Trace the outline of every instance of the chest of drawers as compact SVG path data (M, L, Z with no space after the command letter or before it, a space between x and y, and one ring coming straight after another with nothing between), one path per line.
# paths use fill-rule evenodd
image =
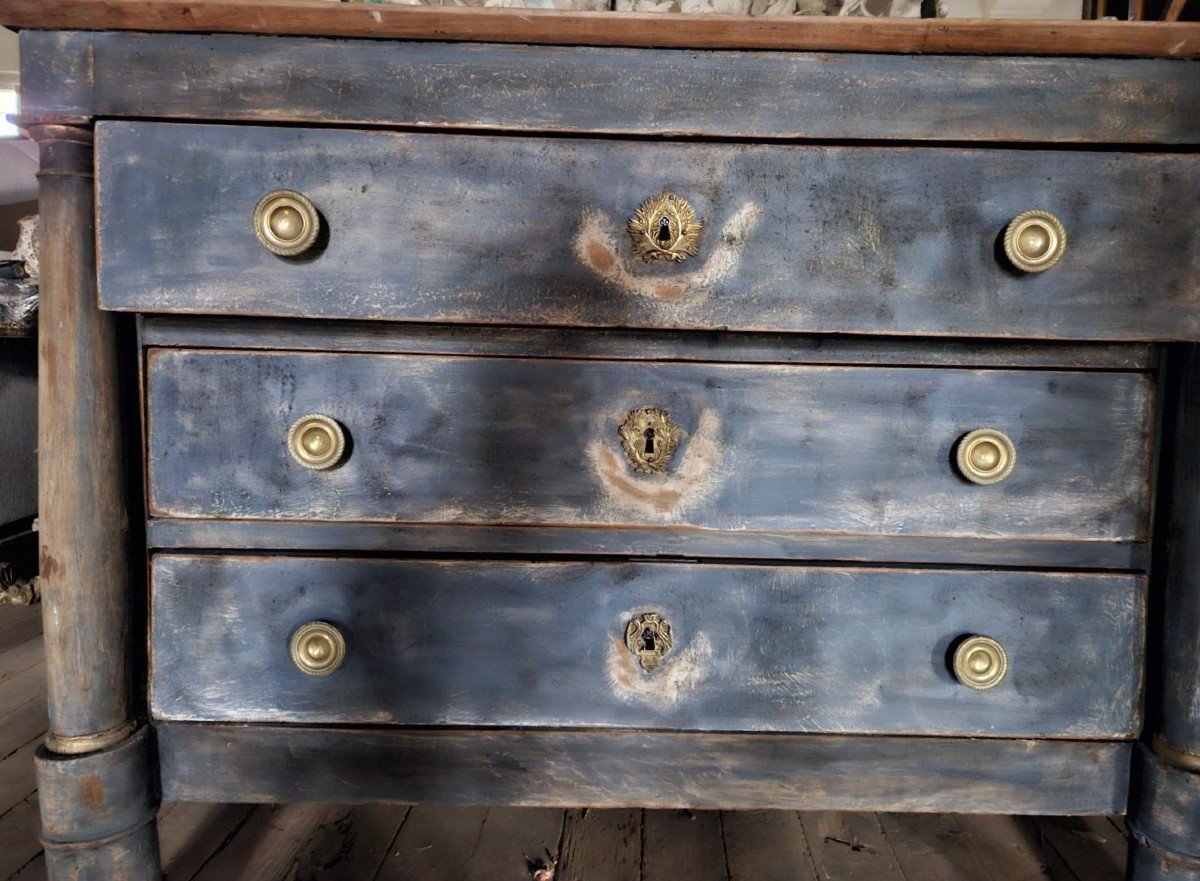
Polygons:
M1133 44L1087 43L1092 59L1058 55L1032 30L998 58L961 54L971 28L945 30L942 54L762 50L737 28L700 50L604 46L587 15L524 19L522 39L472 43L107 31L94 19L23 33L27 126L43 142L42 567L51 663L51 734L39 764L49 862L55 878L153 878L155 798L1070 813L1131 813L1136 881L1200 878L1200 482L1200 163L1200 40L1193 25L1139 32ZM378 10L381 27L471 28L510 15ZM930 38L916 21L889 37L896 52ZM649 17L648 44L664 38L666 20ZM539 38L543 20L569 29ZM1072 32L1100 40L1100 23Z

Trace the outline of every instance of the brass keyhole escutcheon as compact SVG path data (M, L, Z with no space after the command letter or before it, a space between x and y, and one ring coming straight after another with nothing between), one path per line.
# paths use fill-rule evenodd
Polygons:
M1065 252L1067 240L1066 231L1059 219L1049 212L1038 209L1023 212L1011 221L1006 229L1004 239L1004 249L1007 257L1014 267L1026 273L1038 273L1049 269L1058 263Z
M665 192L642 203L626 226L636 254L646 262L658 259L679 262L698 254L699 237L703 225L688 202L680 197Z
M974 690L987 690L999 685L1007 673L1008 663L1007 655L1002 645L995 639L981 635L972 635L963 640L955 651L953 661L953 672L960 683Z
M626 457L636 471L644 473L655 473L663 471L669 465L681 437L681 430L665 410L654 408L643 408L629 412L619 427L618 431Z
M674 643L670 624L658 612L647 612L630 621L626 628L625 641L628 648L636 657L644 670L652 671L660 665L665 655L669 653Z

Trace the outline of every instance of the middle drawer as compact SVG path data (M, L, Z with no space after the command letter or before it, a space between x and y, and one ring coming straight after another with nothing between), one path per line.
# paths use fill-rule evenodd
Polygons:
M1144 542L1147 528L1153 392L1151 377L1142 373L772 365L152 349L148 361L149 508L156 517L561 527L671 530L739 535L852 535L876 543L889 536L988 543L1131 545ZM978 465L1012 471L997 482L973 482L961 453ZM969 444L980 429L990 432L981 447Z

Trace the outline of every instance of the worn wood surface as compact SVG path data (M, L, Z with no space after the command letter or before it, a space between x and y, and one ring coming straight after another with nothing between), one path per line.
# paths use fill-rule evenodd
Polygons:
M1124 812L1130 744L1042 740L804 736L579 731L393 730L170 723L157 728L165 800L234 801L307 801L490 804L494 805L688 808L924 811L969 810L984 813L1076 814Z
M1200 328L1200 230L1183 220L1200 204L1200 170L1187 155L855 148L545 139L115 122L98 125L100 297L104 308L145 311L492 323L1127 340L1197 338ZM666 189L686 197L706 224L698 256L678 265L636 260L624 225L640 203ZM309 256L287 260L270 253L257 240L249 220L260 197L281 187L304 191L321 211L328 238ZM996 245L1010 219L1032 206L1054 211L1067 227L1070 243L1062 263L1047 272L1024 276L1008 268Z
M630 809L490 808L471 834L452 834L463 826L460 817L477 817L476 808L364 804L320 812L305 804L285 807L173 801L160 808L158 828L166 881L190 881L198 877L230 881L380 881L382 868L422 849L436 865L451 862L451 852L471 851L466 873L453 881L530 881L534 870L557 861L556 881L642 881L643 822L655 812ZM879 828L886 815L779 811L722 811L718 828L694 813L718 841L700 843L712 851L723 846L731 881L893 881L893 876L877 872L876 846L890 852L887 837L863 840L862 829ZM1112 840L1105 842L1090 832L1068 836L1058 819L958 814L955 822L991 875L965 875L960 881L1120 881L1123 854L1106 860L1097 854L1125 843L1107 819L1098 819L1096 829L1109 828ZM0 681L0 878L16 881L46 881L46 868L37 837L37 802L31 757L46 727L43 684L34 689L33 703L42 704L40 720L19 721L4 709L27 703L23 674ZM21 666L9 658L40 642L36 610L0 606L0 666ZM931 830L930 846L938 847L943 818L933 815L909 819ZM959 846L946 852L965 868L969 862ZM1054 844L1065 852L1061 865L1050 863ZM400 876L404 881L432 881L427 874Z
M1129 881L1197 881L1200 877L1200 862L1181 858L1144 846L1139 842L1134 842L1131 847Z
M1130 825L1136 835L1155 849L1191 859L1200 867L1200 773L1171 766L1144 746L1136 754Z
M156 718L177 720L432 725L559 726L1009 736L1129 737L1138 731L1143 581L1130 576L706 565L399 562L343 559L157 555L153 567L151 708ZM990 635L1006 646L1011 666L1006 682L983 694L958 685L946 664L957 640L973 632ZM290 664L287 641L296 628L311 620L329 621L343 631L349 649L345 666L327 678L306 677ZM648 610L660 612L672 625L675 644L657 671L644 672L624 642L626 624Z
M40 292L38 413L40 581L45 620L51 741L60 750L69 752L76 737L82 752L98 748L128 727L133 705L130 571L127 561L129 530L125 480L126 458L119 389L116 319L96 308L91 131L51 126L37 131L43 149L40 183Z
M1200 35L1194 25L1095 21L942 21L894 19L755 17L721 15L681 16L636 13L405 7L334 7L312 0L106 0L103 4L86 0L6 0L0 23L20 27L115 30L229 32L358 37L658 47L845 50L875 52L936 52L998 54L1057 54L1188 57L1200 54Z
M945 339L932 346L927 341L875 336L827 336L790 334L571 329L290 319L282 320L162 315L142 315L138 319L140 345L148 347L199 347L304 351L329 351L586 359L707 361L711 362L886 366L1009 367L1079 370L1158 370L1161 347L1148 344Z
M245 36L23 31L22 111L26 118L156 117L236 121L332 123L737 137L842 138L925 141L1195 143L1200 140L1200 92L1194 62L1144 60L855 55L573 48L295 39ZM720 16L672 16L672 29L718 20ZM925 100L934 88L939 101ZM810 17L804 27L821 26Z
M1186 755L1192 768L1200 772L1200 631L1200 442L1200 347L1188 346L1176 351L1172 364L1175 387L1171 395L1164 457L1169 464L1169 478L1163 491L1167 494L1165 592L1161 630L1163 672L1154 687L1152 700L1160 736L1170 748ZM1200 816L1194 834L1200 840Z
M1146 374L720 365L415 356L222 352L172 349L150 351L147 384L150 511L158 516L547 526L687 527L712 531L934 536L1136 542L1146 540L1152 383ZM664 407L682 430L683 438L666 472L639 476L626 461L617 429L628 412L643 407ZM963 480L951 463L958 438L976 427L997 427L1013 438L1018 467L1005 482L984 488ZM344 426L351 450L340 468L316 473L293 461L285 445L290 424L308 413L326 413Z
M445 524L426 525L350 522L321 522L153 518L147 522L147 538L151 549L322 551L447 555L476 554L543 558L598 554L669 560L727 559L824 560L918 564L956 564L1124 570L1145 570L1150 562L1146 546L1125 542L977 538L956 536L855 535L758 533L741 530L717 532L689 527L607 528L550 526L480 526Z

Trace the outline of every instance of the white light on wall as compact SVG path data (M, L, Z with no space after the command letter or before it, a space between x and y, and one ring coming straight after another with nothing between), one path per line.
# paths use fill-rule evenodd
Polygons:
M9 89L0 91L0 138L14 138L19 136L18 128L6 119L7 115L17 113L19 108L18 91Z

